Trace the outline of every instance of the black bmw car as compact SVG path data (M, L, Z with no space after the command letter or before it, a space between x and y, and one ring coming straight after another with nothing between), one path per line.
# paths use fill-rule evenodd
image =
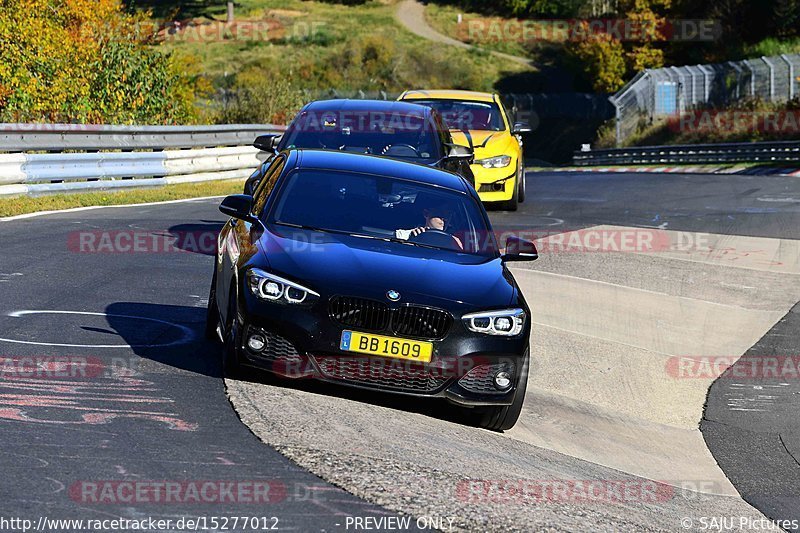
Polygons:
M283 135L264 135L257 138L253 146L272 155L246 181L244 192L252 195L275 154L287 149L325 149L380 156L424 164L458 173L474 184L474 176L470 166L474 158L471 148L455 144L449 131L438 112L427 106L404 102L373 100L352 100L335 99L310 102L300 110Z
M226 373L257 366L288 378L309 378L395 393L444 398L466 408L475 424L499 431L514 426L524 402L529 362L530 311L507 265L507 261L536 259L534 244L510 236L501 254L477 193L461 176L426 166L378 157L323 150L291 150L276 155L254 195L235 195L225 198L219 209L233 218L221 229L208 307L207 337L223 342Z

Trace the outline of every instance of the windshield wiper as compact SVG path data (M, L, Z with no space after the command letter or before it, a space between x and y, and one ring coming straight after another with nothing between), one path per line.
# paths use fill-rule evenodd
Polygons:
M278 221L273 222L279 225L297 228L311 231L328 232L334 232L330 230L307 225Z

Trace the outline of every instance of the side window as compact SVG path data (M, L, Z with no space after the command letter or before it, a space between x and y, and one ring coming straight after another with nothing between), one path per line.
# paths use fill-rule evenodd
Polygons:
M264 176L255 192L254 196L253 213L259 216L264 208L267 200L278 178L281 174L285 164L285 158L279 155L272 163L266 171Z

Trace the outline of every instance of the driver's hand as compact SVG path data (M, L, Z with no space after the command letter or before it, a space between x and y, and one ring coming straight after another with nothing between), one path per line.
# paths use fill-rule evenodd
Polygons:
M412 237L419 235L427 230L427 228L425 227L419 227L412 229L410 235Z

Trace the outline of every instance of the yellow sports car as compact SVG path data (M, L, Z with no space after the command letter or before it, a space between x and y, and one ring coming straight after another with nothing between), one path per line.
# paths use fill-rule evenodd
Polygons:
M521 134L531 131L527 123L517 122L512 125L497 94L451 90L411 90L403 93L398 99L432 107L439 112L450 130L455 143L468 145L474 148L475 160L471 167L475 177L475 187L482 201L489 205L512 211L525 199L525 176Z

